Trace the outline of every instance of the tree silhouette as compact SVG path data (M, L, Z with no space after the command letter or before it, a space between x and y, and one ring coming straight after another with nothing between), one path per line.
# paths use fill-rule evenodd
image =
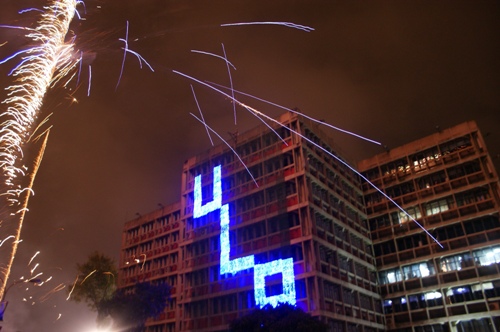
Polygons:
M165 283L152 284L148 282L142 282L126 289L117 290L116 283L117 271L114 260L96 251L89 255L88 260L82 264L77 264L78 276L73 285L69 287L70 299L76 302L85 302L90 309L97 312L97 325L103 325L107 317L111 316L114 325L124 332L134 332L142 330L147 319L159 315L165 308L171 292L171 287Z
M78 274L73 286L68 288L70 293L70 299L76 302L85 302L90 309L98 313L98 322L107 315L103 311L103 304L112 298L116 290L116 281L117 271L114 260L96 251L90 254L86 262L82 264L77 264L77 270Z
M118 328L119 331L136 332L141 332L147 319L158 316L165 308L171 292L171 287L165 283L161 283L154 285L148 282L142 282L129 289L121 289L115 292L114 296L103 304L103 311L112 317L114 324L114 328Z
M307 332L311 331L318 332L325 332L329 329L327 325L299 308L288 304L280 304L275 308L270 305L267 305L261 309L256 309L249 314L233 321L230 325L230 332Z

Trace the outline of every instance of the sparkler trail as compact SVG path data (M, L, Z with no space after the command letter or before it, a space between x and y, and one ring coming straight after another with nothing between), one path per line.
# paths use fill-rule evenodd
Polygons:
M223 95L224 95L230 99L234 102L246 108L247 106L239 101L220 90L208 84L193 77L175 70L172 71L172 72L179 75L183 76L191 80L195 81L212 89ZM251 114L255 116L274 133L278 136L283 143L288 146L288 144L274 129L255 113L251 111ZM216 135L220 137L218 134Z
M205 122L205 120L200 106L199 105L198 100L197 100L195 92L192 84L190 84L193 95L194 98L198 109L199 110L202 121L205 124L205 128L208 136L210 140L212 146L214 146L214 143L211 136L208 128Z
M241 163L245 168L257 187L259 187L259 186L256 180L244 162L238 154L231 146L228 142L221 137L216 131L209 126L203 121L195 115L192 113L190 113L194 118L200 122L207 128L215 134L220 140L226 144L236 156Z
M142 70L142 62L144 62L149 68L153 73L155 71L154 70L150 64L138 53L134 51L129 49L128 39L129 35L129 21L127 21L126 24L126 34L125 39L121 38L118 40L124 42L125 46L125 47L122 48L124 51L119 78L115 88L115 92L117 90L122 78L127 53L130 53L136 56L139 62L140 67Z
M37 251L32 257L29 262L28 265L29 266L34 259L39 253L40 255L40 251Z
M224 44L221 44L227 69L230 82L231 93L233 100L235 96L234 95L233 83L232 79L231 70L230 70L225 49ZM233 107L234 121L235 125L237 124L236 111L236 103L232 102Z
M45 294L40 297L39 300L40 302L44 302L48 300L53 294L62 290L66 288L66 287L67 286L62 283L60 284L49 291Z
M79 278L79 276L77 276L72 286L71 290L70 290L66 299L67 302L70 298L75 288Z
M196 53L201 54L212 56L220 59L224 61L229 65L235 70L236 70L236 68L228 59L224 57L213 53L197 50L191 50L192 53Z
M92 77L92 69L91 65L88 66L89 70L89 80L88 87L87 96L90 96L91 87Z
M325 148L298 132L286 126L282 126L280 122L273 118L243 103L236 99L232 99L232 97L226 93L207 83L185 74L174 70L173 72L189 79L197 82L223 95L237 103L249 111L265 118L270 121L275 123L281 126L287 130L297 135L303 139L314 145L330 156L338 161L355 173L359 176L380 193L402 212L420 228L436 243L442 248L444 248L443 246L430 232L389 196L349 164Z
M116 91L119 85L123 74L126 57L127 52L126 51L128 48L128 37L129 27L129 23L127 20L126 25L126 30L125 39L121 39L121 37L119 40L124 42L125 46L123 49L124 49L124 52L122 60L121 69L117 84L115 88L115 92Z
M15 240L7 255L1 254L3 259L7 258L7 263L0 263L4 270L0 287L0 297L3 295L19 241L20 234L30 192L22 189L32 187L35 175L41 160L48 136L46 136L37 156L30 175L26 175L22 168L24 152L38 120L43 99L48 88L64 76L76 65L77 61L72 58L73 50L73 42L65 43L65 38L77 4L77 0L53 0L43 11L36 27L32 29L27 29L27 38L31 39L35 46L16 55L24 55L21 62L12 73L16 83L7 88L7 99L2 102L6 105L6 110L0 116L1 120L0 141L0 165L2 169L0 176L5 190L2 190L3 203L15 212L8 216L2 216L2 229L14 232Z
M81 285L93 274L97 271L96 269L91 272L84 278L80 284Z
M235 26L256 25L279 25L292 28L298 29L306 32L310 32L315 30L314 28L289 22L281 22L265 21L263 22L247 22L233 23L223 24L219 25L222 27Z
M378 145L382 145L380 142L370 139L350 131L334 126L326 122L318 120L303 113L296 110L292 109L286 107L264 99L255 96L250 94L246 93L227 87L223 85L208 81L207 83L226 89L233 91L237 93L260 101L268 104L285 110L302 116L312 121L328 127L338 131L361 139Z

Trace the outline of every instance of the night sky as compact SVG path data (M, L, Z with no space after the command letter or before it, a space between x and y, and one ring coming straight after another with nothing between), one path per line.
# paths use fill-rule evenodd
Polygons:
M95 314L89 312L85 305L66 301L66 289L45 297L55 286L72 283L76 275L75 265L96 249L118 260L122 226L125 222L179 199L182 165L186 159L209 148L210 142L202 125L188 113L199 113L190 87L192 83L207 123L227 140L233 132L244 132L260 123L241 108L237 108L237 125L233 124L233 106L227 98L171 72L176 70L203 80L229 85L229 78L224 60L190 51L197 50L223 55L222 43L229 61L238 69L231 71L234 88L300 111L334 125L374 139L391 148L435 132L437 127L446 128L468 120L477 120L498 170L500 162L500 66L499 61L500 1L344 1L290 0L286 1L214 0L126 0L122 1L86 1L86 21L74 21L72 28L77 37L75 47L85 53L79 88L75 90L76 80L65 89L57 86L47 95L42 113L46 115L54 111L49 124L53 126L44 158L34 186L35 196L31 198L11 281L30 273L27 264L35 252L41 251L35 259L44 277L53 276L51 281L37 288L12 287L7 296L10 303L5 316L4 331L90 332L95 322ZM32 25L37 12L18 15L20 8L43 6L47 1L2 0L0 24ZM346 157L354 161L384 151L381 147L330 130ZM0 30L0 56L4 58L27 45L20 31ZM140 68L138 60L131 54L127 55L121 82L116 89L123 55L126 20L130 23L129 48L140 53L154 69ZM219 26L223 23L285 21L315 28L311 32L275 25ZM13 82L7 75L17 62L13 60L0 66L0 98L5 99L4 88ZM239 99L272 117L285 111L248 98ZM92 68L91 94L87 97L89 64Z

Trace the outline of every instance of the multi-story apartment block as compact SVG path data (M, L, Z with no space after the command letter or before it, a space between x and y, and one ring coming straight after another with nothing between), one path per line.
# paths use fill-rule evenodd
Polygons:
M389 331L489 331L500 331L500 261L499 180L485 146L483 138L474 122L467 122L362 161L358 166L364 176L391 198L409 214L404 213L392 202L366 182L363 186L373 243L377 269L387 326ZM420 228L419 224L430 232L429 236Z
M361 162L362 177L338 154L338 149L329 137L323 134L318 125L289 112L277 119L283 126L273 125L274 132L262 126L239 136L230 146L220 145L186 161L183 170L180 202L139 217L125 224L121 251L119 287L130 287L139 281L166 282L173 286L172 295L164 313L148 323L148 331L160 332L185 331L226 331L230 322L256 307L281 301L295 304L328 324L331 331L379 331L399 329L410 331L473 331L472 327L483 326L495 330L500 279L498 268L500 252L495 246L500 236L498 179L474 123L468 123ZM407 211L406 215L369 185L367 178ZM435 243L409 216L420 222L441 244Z

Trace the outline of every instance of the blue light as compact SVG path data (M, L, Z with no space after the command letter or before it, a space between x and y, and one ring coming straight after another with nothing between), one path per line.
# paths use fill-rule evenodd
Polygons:
M227 274L229 273L234 274L241 271L253 268L255 264L254 255L238 258L230 261L230 251L229 228L229 207L227 203L221 207L220 212L220 224L221 228L220 239L220 246L221 250L220 261L220 274Z
M222 201L221 172L221 165L214 167L213 172L213 200L209 202L202 206L201 174L195 177L194 198L193 218L198 218L203 216L211 212L221 208Z
M218 209L220 212L220 224L221 228L220 237L220 274L235 274L242 271L254 268L254 295L257 306L262 307L270 303L274 308L280 303L288 303L292 305L296 305L296 298L294 268L293 258L275 260L264 264L255 264L255 259L254 255L242 257L231 260L230 257L229 216L229 208L228 204L222 204L221 167L220 165L213 168L213 200L202 206L202 190L201 175L195 176L193 218L198 218ZM283 290L282 294L267 297L265 293L265 277L277 274L282 274L282 280Z
M257 306L263 307L268 304L269 304L275 307L280 303L288 303L292 305L296 305L296 299L295 282L293 257L286 259L279 259L267 263L255 265L254 276L254 289L255 299ZM267 297L265 291L265 277L277 274L282 273L283 294L281 294Z

